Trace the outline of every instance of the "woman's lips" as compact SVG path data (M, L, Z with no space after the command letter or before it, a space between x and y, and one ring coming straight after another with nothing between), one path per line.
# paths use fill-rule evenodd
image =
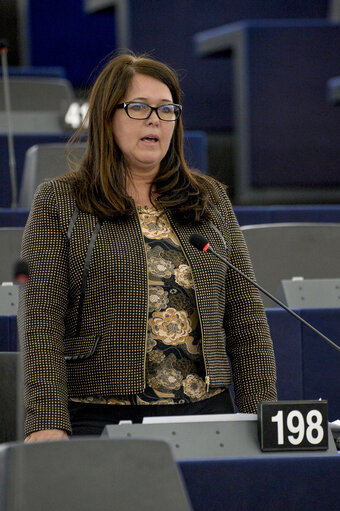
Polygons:
M159 142L159 138L157 136L151 135L149 135L142 138L141 139L142 142L149 144L155 144Z

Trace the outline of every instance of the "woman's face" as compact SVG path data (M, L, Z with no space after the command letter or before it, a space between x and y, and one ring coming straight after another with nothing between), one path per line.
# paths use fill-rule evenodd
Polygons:
M156 175L159 169L161 160L163 159L168 150L175 126L175 122L161 121L154 110L148 119L142 120L133 119L128 116L124 109L117 109L114 114L113 119L113 133L117 144L122 152L126 164L132 174L137 173L146 172L150 175ZM121 102L135 101L145 103L154 107L169 103L173 103L172 95L168 87L162 82L150 76L141 74L135 74L132 78L125 96Z

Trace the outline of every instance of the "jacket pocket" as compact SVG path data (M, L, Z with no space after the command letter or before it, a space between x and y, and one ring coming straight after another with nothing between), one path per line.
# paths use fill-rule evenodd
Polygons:
M100 334L95 337L78 337L68 338L64 339L64 345L65 353L64 357L67 362L75 362L89 359L93 356L97 349L102 337Z

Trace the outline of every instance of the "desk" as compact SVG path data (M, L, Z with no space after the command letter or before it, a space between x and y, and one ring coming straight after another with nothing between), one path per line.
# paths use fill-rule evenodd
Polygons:
M339 165L340 161L339 136L340 112L326 101L325 90L327 79L340 73L339 51L340 39L340 25L324 20L303 19L299 20L277 19L244 21L228 24L196 34L194 39L197 51L203 57L224 57L227 71L228 58L232 57L234 68L234 90L233 94L236 153L236 201L241 204L251 203L314 202L338 202L340 195Z
M330 204L328 205L278 205L256 206L235 206L234 211L240 225L245 225L294 222L327 222L340 223L340 204Z
M26 223L29 214L29 210L23 209L0 208L0 227L24 227Z
M10 316L6 316L2 315L4 316L0 316L0 351L5 351L12 352L17 351L19 345L18 341L17 328L17 317L12 315Z
M269 223L292 222L323 222L340 223L340 205L336 204L331 205L299 205L295 206L291 205L255 206L235 206L234 209L236 216L240 225L265 224ZM28 217L29 211L24 209L0 208L0 227L24 227ZM191 154L201 154L200 159L203 163L206 162L206 156L205 149L206 145L204 141L199 142L199 135L196 139L192 136L189 150ZM194 145L198 146L197 150ZM202 143L204 147L200 147Z
M315 456L278 458L274 456L266 458L254 458L190 461L180 461L179 464L194 511L325 511L334 511L340 508L339 484L340 456L317 455Z

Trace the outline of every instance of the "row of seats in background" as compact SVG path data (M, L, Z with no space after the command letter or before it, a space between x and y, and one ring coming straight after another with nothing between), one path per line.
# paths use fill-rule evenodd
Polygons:
M37 185L44 180L65 173L69 168L66 153L66 143L70 133L47 133L22 133L14 135L14 147L16 159L16 174L18 201L18 208L29 209ZM193 168L198 168L205 174L207 170L207 140L204 132L191 130L184 133L184 145L186 158ZM7 135L0 132L0 208L9 208L12 202L11 198L12 194L7 145ZM79 160L85 149L85 137L83 142L74 146L70 154L71 159Z
M22 36L22 60L36 70L38 66L63 66L64 71L59 75L59 88L67 76L71 85L60 100L57 111L48 107L40 113L32 101L29 108L31 121L21 110L15 146L25 145L25 149L35 143L65 140L64 115L76 92L87 90L98 72L97 63L115 48L128 47L137 52L147 52L164 60L180 72L183 91L184 123L187 130L204 131L207 143L207 171L228 184L236 204L299 202L336 202L340 197L340 146L339 141L340 109L334 107L339 88L335 79L340 73L340 26L337 22L340 17L339 0L256 2L241 0L237 2L217 0L207 13L206 0L172 0L170 16L168 1L158 0L156 10L154 0L127 0L115 1L91 0L73 3L66 0L44 5L38 0L26 0L27 8L20 11L20 32ZM41 136L24 144L22 131L27 139L34 131ZM20 150L18 165L20 173L24 151ZM329 86L331 102L326 99ZM5 154L3 145L0 154Z

